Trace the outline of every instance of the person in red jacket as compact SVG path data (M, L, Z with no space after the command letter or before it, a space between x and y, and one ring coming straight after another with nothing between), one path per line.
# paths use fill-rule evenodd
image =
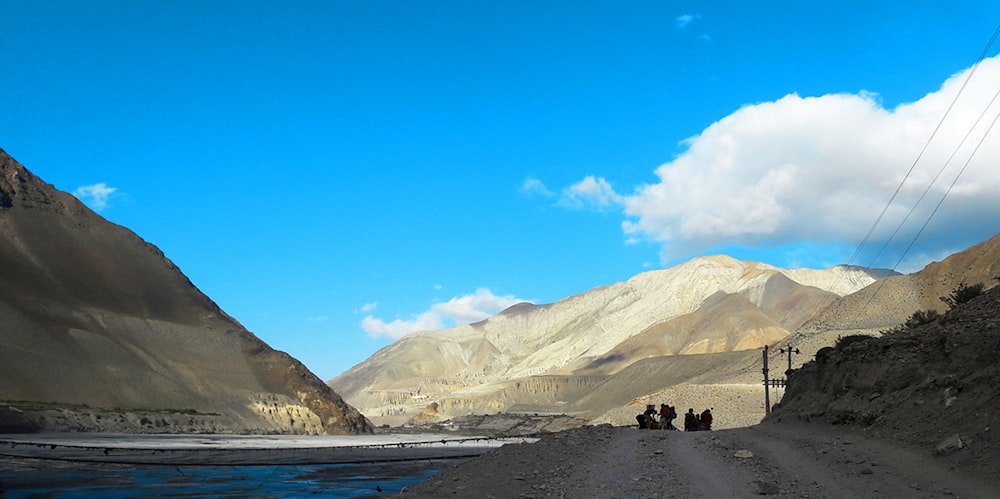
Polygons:
M710 431L712 426L713 418L711 411L711 409L706 409L701 413L700 422L700 430Z
M677 430L677 428L671 423L677 416L675 408L666 404L661 404L659 414L661 422L661 429Z

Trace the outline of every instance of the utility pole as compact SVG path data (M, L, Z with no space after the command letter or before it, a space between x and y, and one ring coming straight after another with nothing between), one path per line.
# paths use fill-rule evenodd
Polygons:
M765 390L765 414L770 414L769 382L768 375L768 354L769 346L765 345L763 349L763 382Z
M790 345L786 347L779 350L782 354L787 353L787 362L786 378L788 377L789 373L792 369L792 354L799 354L800 352L798 348L793 349Z

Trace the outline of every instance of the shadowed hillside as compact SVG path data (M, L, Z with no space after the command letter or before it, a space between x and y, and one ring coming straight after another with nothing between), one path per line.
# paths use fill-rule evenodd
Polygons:
M844 337L835 347L822 349L815 358L792 373L788 392L767 421L802 420L860 427L866 433L921 447L937 454L955 453L960 465L979 467L995 476L1000 466L1000 443L996 430L1000 421L1000 386L996 381L1000 375L1000 287L994 287L978 297L951 310L933 322L875 337L860 336ZM963 268L976 259L964 254L955 258ZM947 261L928 267L933 273L957 263Z
M123 227L107 222L70 195L56 190L0 150L0 351L0 398L13 408L0 413L5 424L14 429L58 429L128 431L201 431L305 433L353 433L370 431L369 422L298 361L267 346L200 292L159 250Z

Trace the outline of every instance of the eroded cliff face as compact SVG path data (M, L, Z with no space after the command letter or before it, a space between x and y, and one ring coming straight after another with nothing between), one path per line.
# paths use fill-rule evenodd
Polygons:
M98 418L88 413L107 414L110 407L126 412L152 411L162 417L147 418L159 432L184 431L190 426L168 415L177 412L194 417L195 426L216 431L288 433L352 433L372 431L370 423L299 362L270 348L200 292L162 252L125 228L106 221L70 195L54 189L0 149L0 295L0 400L21 402L27 418L44 428L59 427L50 409L56 406L77 431ZM141 418L123 418L115 428L146 431ZM268 410L261 410L259 403L273 401ZM94 423L93 430L105 428Z

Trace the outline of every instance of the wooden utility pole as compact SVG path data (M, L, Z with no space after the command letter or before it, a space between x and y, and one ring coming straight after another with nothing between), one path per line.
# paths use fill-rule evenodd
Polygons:
M786 373L786 377L788 377L789 373L792 369L792 354L799 354L800 352L798 348L793 349L790 345L787 347L779 350L782 354L787 353L787 358L788 360Z
M765 390L765 414L770 414L769 380L768 377L768 354L769 346L765 345L763 352L763 382Z

